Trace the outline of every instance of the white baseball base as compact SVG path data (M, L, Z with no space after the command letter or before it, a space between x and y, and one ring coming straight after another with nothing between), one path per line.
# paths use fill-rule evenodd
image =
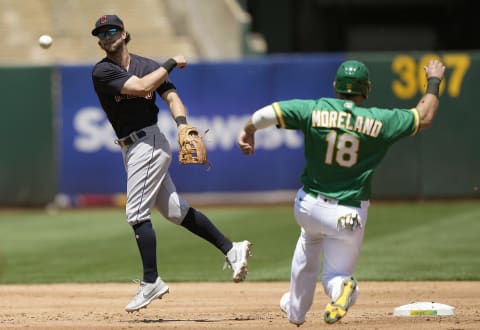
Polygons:
M394 316L447 316L454 315L454 307L444 304L433 302L414 302L414 303L403 305L398 307L394 309Z

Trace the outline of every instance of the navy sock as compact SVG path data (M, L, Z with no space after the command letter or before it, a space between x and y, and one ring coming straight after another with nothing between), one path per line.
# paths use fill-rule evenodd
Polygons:
M143 266L143 281L150 283L154 283L158 275L157 269L156 252L156 238L154 229L150 220L148 220L137 224L133 226L133 227L138 248L139 248Z
M191 232L203 238L208 241L220 250L226 255L228 251L233 247L232 242L224 236L206 216L202 213L191 207L181 224L181 225L186 228Z

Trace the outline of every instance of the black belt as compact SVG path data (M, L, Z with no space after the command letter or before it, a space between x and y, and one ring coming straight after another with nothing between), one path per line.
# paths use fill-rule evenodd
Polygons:
M339 200L331 198L321 195L316 192L309 189L304 188L304 191L309 195L315 198L319 198L320 197L324 202L333 201L337 201L338 205L349 206L359 208L361 207L361 201L355 200Z
M142 130L140 130L138 131L132 132L131 134L126 137L114 141L122 147L130 146L140 139L146 136L146 132Z

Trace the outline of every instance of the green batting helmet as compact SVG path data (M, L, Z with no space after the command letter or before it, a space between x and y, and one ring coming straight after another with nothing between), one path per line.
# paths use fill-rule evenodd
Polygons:
M334 84L335 92L342 94L348 94L363 95L366 99L370 93L371 87L371 83L369 79L369 72L367 67L361 62L354 60L349 60L342 63L339 67L337 71Z

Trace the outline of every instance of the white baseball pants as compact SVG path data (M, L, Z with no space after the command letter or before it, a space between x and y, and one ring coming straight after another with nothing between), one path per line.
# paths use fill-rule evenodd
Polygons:
M352 276L358 259L364 233L369 205L369 201L362 202L360 208L338 205L338 201L319 196L314 198L301 189L296 194L294 210L296 220L302 229L295 250L292 261L290 291L290 299L287 309L288 319L294 323L299 324L304 323L306 314L312 305L318 277L320 270L320 263L323 255L323 262L322 283L325 292L333 302L340 296L344 278ZM353 213L358 214L361 227L354 230L337 228L338 218ZM353 296L351 306L355 303L358 293L358 286Z

